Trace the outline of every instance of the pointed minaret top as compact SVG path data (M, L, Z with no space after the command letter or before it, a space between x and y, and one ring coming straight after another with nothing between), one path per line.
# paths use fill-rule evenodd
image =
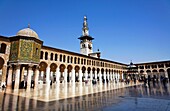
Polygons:
M30 28L30 24L28 24L28 28Z
M83 36L88 36L89 34L88 27L87 18L88 17L84 16L83 28L82 29Z

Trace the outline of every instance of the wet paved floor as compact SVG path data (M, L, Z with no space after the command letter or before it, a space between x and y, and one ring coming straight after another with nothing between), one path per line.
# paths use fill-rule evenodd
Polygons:
M17 110L22 111L26 110L33 111L81 111L131 111L170 111L170 85L168 82L167 87L162 86L162 84L160 83L153 86L151 83L151 87L145 87L142 85L127 87L116 89L114 89L107 91L95 93L90 94L76 97L72 97L64 99L51 101L47 102L42 101L25 97L14 95L2 92L0 92L0 110L5 111L12 111Z

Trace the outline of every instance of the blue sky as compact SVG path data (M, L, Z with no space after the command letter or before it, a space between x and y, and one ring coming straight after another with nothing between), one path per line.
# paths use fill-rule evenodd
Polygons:
M78 38L82 35L83 16L87 14L90 35L95 38L93 42L93 50L95 51L99 48L102 54L101 56L102 58L124 63L129 63L131 59L135 63L154 61L170 60L170 0L0 0L0 35L7 36L11 36L15 35L21 29L26 28L30 24L32 29L38 33L40 39L44 41L44 45L45 45L75 52L80 52L80 47Z

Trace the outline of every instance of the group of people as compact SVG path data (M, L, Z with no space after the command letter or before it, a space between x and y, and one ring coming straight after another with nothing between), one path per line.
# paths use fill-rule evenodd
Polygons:
M148 87L146 86L150 87L151 84L150 84L152 81L154 88L157 82L158 85L159 81L162 83L160 84L163 84L164 87L166 87L166 85L168 82L168 78L162 76L161 75L160 80L157 80L159 79L155 76L154 75L151 79L150 75L148 75L148 78L144 77L144 86Z
M135 85L137 80L136 77L130 78L129 76L125 79L124 83L125 81L125 84L129 84L131 81L134 82Z

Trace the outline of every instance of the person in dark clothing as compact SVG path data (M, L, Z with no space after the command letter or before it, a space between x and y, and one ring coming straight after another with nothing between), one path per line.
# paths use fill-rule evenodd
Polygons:
M153 78L153 85L155 88L156 79L155 75Z
M136 84L136 78L134 76L134 84Z
M144 86L147 87L147 79L148 78L144 77Z
M162 80L164 88L166 88L166 84L167 80L166 77L163 77L163 80Z
M150 75L148 75L148 85L150 88L150 83L151 79Z

